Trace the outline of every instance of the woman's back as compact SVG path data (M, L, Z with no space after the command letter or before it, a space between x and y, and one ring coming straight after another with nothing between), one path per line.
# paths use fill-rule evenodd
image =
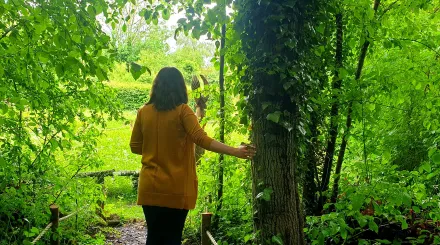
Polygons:
M143 205L161 206L173 208L188 209L194 208L197 196L197 179L195 167L194 147L194 143L201 145L203 147L208 148L212 141L198 124L197 117L188 105L183 104L172 110L166 111L157 111L153 104L143 106L139 111L133 130L132 138L130 144L131 148L142 154L142 169L140 174L138 204Z

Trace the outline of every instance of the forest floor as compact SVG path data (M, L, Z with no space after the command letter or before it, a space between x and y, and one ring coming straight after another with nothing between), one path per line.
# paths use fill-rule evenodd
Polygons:
M143 245L145 244L146 236L146 231L145 222L138 222L134 223L128 223L123 225L123 226L115 228L116 232L108 235L106 240L106 244L111 245L123 245L121 244L128 245Z

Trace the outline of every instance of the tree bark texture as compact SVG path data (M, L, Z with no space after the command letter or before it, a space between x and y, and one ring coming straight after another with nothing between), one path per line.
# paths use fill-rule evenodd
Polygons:
M253 118L253 143L256 145L258 154L254 158L252 167L253 187L253 194L256 198L254 207L254 220L255 230L260 231L262 241L260 243L264 244L275 235L280 234L284 244L291 245L304 245L303 222L295 173L295 168L297 161L297 151L296 147L291 147L297 143L293 132L289 133L285 128L270 121L260 118L258 113L254 113ZM264 200L260 193L264 193L265 189L273 191L268 201Z

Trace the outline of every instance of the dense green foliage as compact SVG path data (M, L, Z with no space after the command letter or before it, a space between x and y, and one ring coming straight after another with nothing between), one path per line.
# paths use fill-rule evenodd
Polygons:
M96 139L100 134L100 129L107 119L120 118L121 114L119 105L114 99L114 94L101 82L107 79L107 73L112 63L112 54L109 36L102 32L100 23L96 19L96 15L102 14L110 24L117 19L117 11L123 4L119 2L111 3L104 1L15 1L0 1L0 175L0 244L22 244L35 237L48 222L48 204L55 203L60 205L61 212L65 214L89 204L92 211L96 200L103 195L90 181L79 181L74 177L80 171L92 166L98 166L100 162L96 155ZM87 209L85 214L79 220L80 224L76 230L70 224L63 224L64 231L71 236L63 236L73 240L86 242L88 236L82 235L86 228L83 222L91 213ZM47 235L41 242L46 244Z
M122 102L124 110L135 110L139 109L142 105L148 102L149 96L146 89L142 88L130 87L122 87L120 88L116 88L116 98Z

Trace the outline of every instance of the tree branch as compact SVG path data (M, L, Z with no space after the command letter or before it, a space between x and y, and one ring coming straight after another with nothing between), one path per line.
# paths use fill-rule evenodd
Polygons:
M378 19L380 20L386 13L392 9L393 5L394 5L399 1L396 1L392 3L386 8Z
M405 38L401 38L403 39L396 39L398 40L405 41L409 41L418 43L424 46L435 53L436 53L437 57L440 56L440 53L432 47L427 44L417 40Z

